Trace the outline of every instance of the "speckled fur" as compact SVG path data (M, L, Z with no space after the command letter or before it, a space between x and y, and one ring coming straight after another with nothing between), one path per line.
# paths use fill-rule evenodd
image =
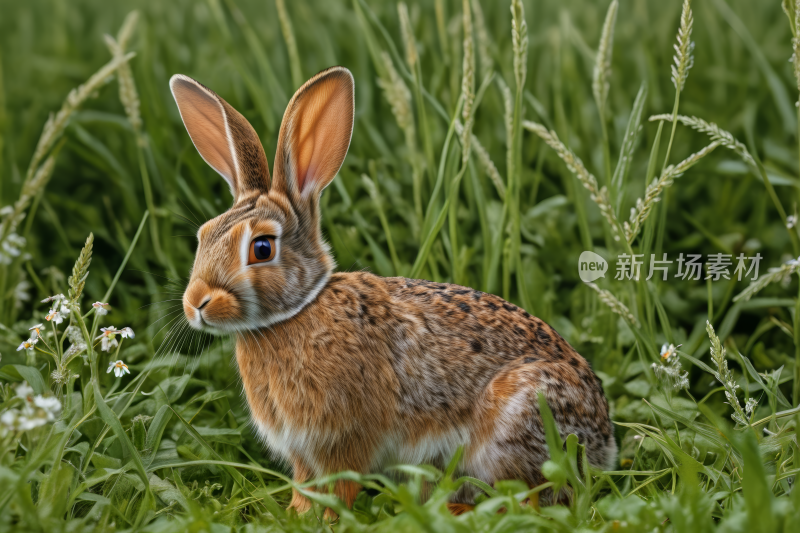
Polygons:
M291 465L297 482L344 470L375 472L397 463L446 465L460 445L466 449L459 471L490 483L504 479L521 479L533 486L543 482L540 467L548 457L536 393L544 392L563 437L574 432L586 447L590 464L609 467L617 452L602 386L588 364L550 325L496 296L456 285L403 278L382 278L366 272L333 273L334 263L319 227L318 195L334 177L345 154L336 152L326 171L306 176L301 187L293 169L299 149L291 134L303 114L304 98L314 97L315 85L353 83L340 68L322 72L301 88L289 104L281 130L275 173L270 187L268 173L259 187L240 188L232 210L206 223L200 230L198 253L183 303L188 320L197 327L236 335L236 358L255 427L271 452ZM239 251L246 237L280 227L279 254L274 264L245 265ZM360 488L351 482L339 482L333 491L351 506ZM352 107L334 134L348 141L352 125ZM296 492L291 505L300 512L309 509L309 501ZM467 504L472 496L464 491L454 499ZM348 112L346 98L335 104Z

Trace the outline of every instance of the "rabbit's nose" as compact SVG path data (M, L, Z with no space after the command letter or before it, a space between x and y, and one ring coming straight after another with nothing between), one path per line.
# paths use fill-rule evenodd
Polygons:
M211 288L201 278L195 278L188 286L184 294L184 309L187 316L191 320L195 319L197 314L212 301Z

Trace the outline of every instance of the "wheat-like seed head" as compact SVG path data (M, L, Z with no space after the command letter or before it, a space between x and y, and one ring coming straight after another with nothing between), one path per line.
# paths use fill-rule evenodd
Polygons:
M693 18L689 0L684 0L681 17L679 31L677 35L677 42L674 47L676 53L673 58L674 64L671 68L672 76L672 80L678 92L682 92L689 71L692 67L694 62L693 54L694 44L691 40L691 36L693 23Z
M139 18L139 12L133 9L126 17L119 31L118 31L116 40L123 51L128 47L128 42L133 35Z
M72 274L68 280L69 288L69 299L72 304L77 304L84 287L92 257L93 239L93 234L90 233L80 254L73 267Z
M506 155L506 160L507 168L511 168L513 164L511 160L512 156L511 144L513 137L513 98L510 89L501 76L498 76L497 81L502 96L504 108L504 123L506 138L506 144L507 148Z
M674 180L678 178L701 159L722 144L716 139L714 142L688 157L676 165L671 165L666 168L660 177L656 178L647 186L644 199L639 198L636 202L636 207L631 209L631 214L629 220L623 224L626 239L629 244L635 239L654 206L658 202L663 191L674 183Z
M140 102L133 77L132 71L129 64L121 64L118 70L119 92L119 96L125 110L128 119L134 131L141 142L140 134L142 126L142 121L140 111ZM121 57L124 53L124 49L119 43L119 39L116 40L108 34L104 36L107 47L114 58ZM130 25L131 31L134 25Z
M728 402L734 410L732 417L734 421L743 425L749 425L748 417L743 410L737 397L736 392L739 387L734 378L733 373L727 366L726 351L710 322L708 320L706 329L711 343L710 352L712 360L717 365L717 370L714 374L717 379L725 388L725 394ZM748 412L752 413L754 406L751 402L756 400L747 398Z
M731 149L735 152L749 165L755 168L756 164L754 159L744 144L740 142L729 132L720 128L717 124L708 122L700 118L693 116L689 117L682 115L678 115L677 120L683 124L709 136L714 141L718 141L721 146ZM649 117L650 122L661 120L672 121L672 114L661 114Z
M26 181L30 180L37 169L41 160L54 144L57 139L61 136L72 113L76 111L78 107L108 81L113 73L123 64L130 60L135 54L129 53L123 56L114 58L99 70L83 84L76 88L71 90L59 111L48 118L33 155L26 177Z
M479 71L482 78L493 70L493 61L490 50L491 48L491 41L486 26L485 18L482 9L478 0L472 0L472 9L477 45L477 53L480 67Z
M416 64L418 60L418 56L415 39L409 16L407 5L403 2L398 3L398 13L401 29L401 33L404 43L406 55L406 62L413 75L415 75Z
M61 108L55 115L51 114L46 122L23 181L20 197L8 213L3 215L0 225L0 243L4 242L13 232L24 217L24 213L33 197L45 186L51 175L54 167L55 159L52 155L42 163L42 160L62 135L70 117L79 107L103 85L109 80L111 75L123 64L130 60L136 54L130 53L123 56L115 57L92 76L85 83L70 91Z
M594 66L592 87L595 100L601 111L604 109L608 94L610 85L611 67L613 44L613 39L618 7L618 0L613 0L609 6L604 23L599 44Z
M52 153L39 167L31 180L23 184L22 190L18 199L8 213L2 217L2 222L0 222L0 245L4 241L7 236L15 232L18 226L25 217L25 212L32 200L47 184L52 174L55 162L55 157Z
M462 153L462 168L467 164L470 153L471 134L474 120L475 82L475 65L474 42L470 0L462 0L463 18L463 32L464 36L463 47L462 80L462 91L464 102L462 108L462 117L464 121L463 131L461 135Z
M500 198L504 201L506 192L505 185L499 172L496 166L493 162L488 152L473 133L471 139L472 150L477 156L480 163L493 183L497 191ZM463 124L459 121L455 121L456 132L461 136L463 133Z
M601 289L594 283L589 282L585 284L598 293L599 297L612 311L620 316L627 321L630 326L638 328L639 326L637 320L627 307L608 290Z
M614 240L619 241L622 230L611 203L610 196L606 187L600 188L596 179L586 168L580 159L560 141L556 133L537 123L530 121L523 121L523 127L535 133L554 149L570 170L590 193L590 197L598 206L603 216L611 227Z
M407 142L415 140L415 132L413 116L411 109L411 95L409 90L395 68L390 56L386 51L382 51L381 55L387 78L379 78L377 82L383 91L386 98L391 107L392 112L399 126L406 136Z
M747 301L753 296L770 284L787 280L794 274L800 272L800 259L792 259L779 267L771 269L765 274L761 275L758 279L753 281L748 287L739 294L733 298L734 302L742 300Z
M799 91L800 93L800 36L797 35L797 28L800 27L800 0L795 0L794 11L793 32L794 36L792 40L793 55L792 56L793 69ZM800 101L798 101L798 105L800 105Z
M524 7L521 0L512 0L511 6L512 20L512 39L514 72L517 89L524 86L526 75L528 44L527 25L525 18Z

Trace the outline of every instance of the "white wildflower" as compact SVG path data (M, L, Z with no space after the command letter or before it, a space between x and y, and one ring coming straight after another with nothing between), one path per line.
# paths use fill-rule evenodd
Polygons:
M94 340L101 340L101 350L109 352L113 348L118 346L118 342L116 338L116 334L122 333L112 326L105 328L101 328L102 334Z
M29 386L25 380L23 382L16 386L15 392L17 397L27 400L33 396L35 391L30 385Z
M788 217L787 215L786 225L788 229L791 229L797 225L798 219L797 215L789 215Z
M102 316L107 314L110 306L108 303L103 303L98 301L98 302L93 303L92 306L94 308L97 315Z
M25 381L15 387L16 397L23 400L23 405L19 408L13 408L6 411L0 416L0 435L4 435L11 431L27 431L54 421L60 413L62 408L60 401L56 398L39 395L34 396L34 391Z
M41 337L41 330L42 330L44 326L40 323L29 328L29 331L31 331L31 339L37 339Z
M23 302L30 300L30 295L29 291L32 286L26 279L21 279L13 289L14 300L14 304L16 308L21 309L23 306Z
M20 256L23 247L26 245L26 239L14 233L10 233L5 239L0 246L0 265L9 265L15 258Z
M65 300L65 296L62 294L56 294L58 295L50 296L42 300L41 299L41 303L57 302L61 302L61 301ZM53 306L55 307L59 307L57 303Z
M664 344L661 349L660 353L661 357L661 363L653 363L651 367L658 380L663 384L665 388L676 391L689 388L688 372L684 372L677 356L677 349L682 345L675 346L672 344Z
M122 360L118 360L114 362L110 362L107 371L108 374L113 370L116 377L122 377L125 373L130 374L128 367Z
M35 344L38 342L38 338L30 338L30 339L23 341L18 347L16 351L26 350L31 351L35 350L34 349Z
M61 403L56 397L47 397L40 395L33 398L34 405L43 411L44 415L48 422L54 421L61 410Z
M51 322L55 324L59 324L64 321L64 317L61 311L56 308L51 308L45 318L46 320Z
M678 345L677 347L672 344L667 345L665 342L661 348L660 355L663 361L667 361L676 355L677 348L683 345Z
M134 332L133 332L132 328L128 327L126 327L119 330L119 331L122 337L125 338L129 338L133 339L135 336Z

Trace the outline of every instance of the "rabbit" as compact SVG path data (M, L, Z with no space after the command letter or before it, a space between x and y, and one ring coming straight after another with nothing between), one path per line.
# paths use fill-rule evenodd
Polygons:
M373 474L396 464L446 465L462 445L464 451L456 473L472 476L490 484L503 479L521 479L533 487L544 482L540 466L549 458L536 393L544 392L563 437L573 432L586 447L589 464L611 468L617 451L604 392L589 364L549 325L500 297L457 285L397 277L383 278L368 272L334 272L335 263L320 227L320 196L339 171L349 147L354 123L354 80L348 69L334 66L315 75L294 94L282 118L272 176L259 137L247 120L214 92L180 73L172 77L169 85L190 138L205 161L227 181L235 200L231 209L199 227L196 256L182 301L186 320L196 329L236 338L235 356L256 434L276 457L290 465L297 483L346 470ZM332 491L350 508L362 488L354 481L338 480ZM454 514L470 510L474 495L461 491L449 503ZM310 510L311 501L295 490L289 507L300 513Z

